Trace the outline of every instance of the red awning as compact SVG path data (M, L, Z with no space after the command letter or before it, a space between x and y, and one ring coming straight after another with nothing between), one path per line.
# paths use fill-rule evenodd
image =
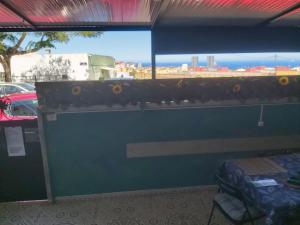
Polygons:
M300 18L299 7L300 9L300 0L196 0L37 0L0 0L0 30L14 30L17 28L24 28L40 30L45 29L65 28L68 29L87 28L95 26L112 28L117 27L151 27L155 23L161 25L173 25L222 26L254 26L271 19L271 25L297 26Z

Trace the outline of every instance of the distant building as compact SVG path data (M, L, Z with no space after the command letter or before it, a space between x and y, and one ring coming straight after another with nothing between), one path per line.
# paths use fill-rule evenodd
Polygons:
M98 80L102 78L110 78L115 72L115 61L114 57L89 54L85 53L73 54L52 54L46 51L46 54L32 53L30 54L13 56L11 60L12 79L16 82L22 81L31 82L37 81L60 80L64 79L71 80ZM0 66L0 72L4 69Z
M275 66L276 71L289 71L290 69L290 67L286 66Z
M188 64L182 64L181 69L182 72L188 72Z
M213 56L207 56L207 67L210 68L214 68L216 66L215 57Z
M198 67L198 56L192 56L192 68L194 69Z
M287 71L282 70L278 70L277 72L276 70L276 75L279 76L286 76L295 75L299 75L300 74L299 71L293 70L285 70Z
M197 67L193 70L197 72L202 72L206 71L206 68L204 67Z
M89 69L89 76L88 80L111 79L109 78L113 77L116 72L115 71L115 60L114 58L110 56L96 55L89 55L88 59L89 65L88 63Z
M227 67L220 67L216 70L219 72L228 72L231 70Z

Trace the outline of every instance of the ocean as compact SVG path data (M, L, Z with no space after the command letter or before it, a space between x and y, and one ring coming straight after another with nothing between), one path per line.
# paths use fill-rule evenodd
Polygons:
M246 68L248 68L258 66L264 66L268 67L283 66L296 67L300 66L300 60L288 61L283 61L283 60L275 62L276 61L256 61L250 60L252 61L217 61L217 67L227 67L231 69ZM179 67L183 64L187 64L191 67L191 62L157 62L156 65L158 67ZM207 66L207 62L200 62L199 61L198 66ZM141 64L145 67L151 66L151 63L147 62L149 63L143 63Z

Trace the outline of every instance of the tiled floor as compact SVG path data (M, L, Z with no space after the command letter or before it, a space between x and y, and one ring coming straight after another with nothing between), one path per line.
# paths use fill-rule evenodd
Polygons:
M4 203L0 204L0 225L206 225L211 205L211 200L216 190L211 188L205 189L196 189L191 189L143 194L130 194L106 197L102 197L72 200L61 200L54 204L44 203ZM226 225L230 223L224 221L222 216L217 212L211 225Z

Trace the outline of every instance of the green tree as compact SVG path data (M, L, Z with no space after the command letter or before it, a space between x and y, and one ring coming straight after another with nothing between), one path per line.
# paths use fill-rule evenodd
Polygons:
M103 32L93 32L86 31L82 32L36 32L29 35L29 32L14 33L10 33L6 32L0 33L0 63L2 64L4 71L4 77L6 82L12 82L11 69L11 60L12 56L26 54L36 52L44 48L55 48L55 44L62 43L66 43L73 38L77 36L88 38L96 37L100 36Z

